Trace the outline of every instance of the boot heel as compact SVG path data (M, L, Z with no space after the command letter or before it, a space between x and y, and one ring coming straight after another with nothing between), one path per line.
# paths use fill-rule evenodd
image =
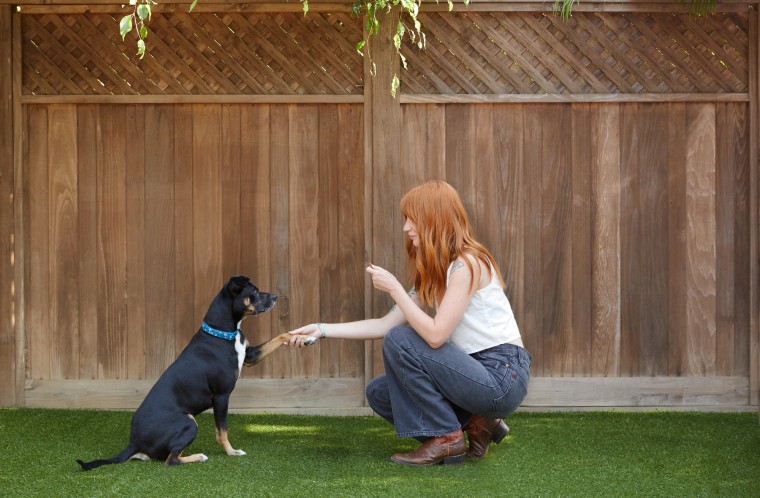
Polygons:
M496 427L492 436L492 440L495 444L499 444L510 432L508 426L501 420Z
M445 465L460 465L464 464L465 454L461 454L461 455L452 456L448 456L443 458L442 463Z

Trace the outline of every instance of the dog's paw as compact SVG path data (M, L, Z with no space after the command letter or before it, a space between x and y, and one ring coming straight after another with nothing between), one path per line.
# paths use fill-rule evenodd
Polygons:
M236 450L234 449L230 451L227 454L231 456L245 456L247 453L245 451L238 449Z
M208 457L204 454L199 454L198 457L198 462L204 462L208 461Z

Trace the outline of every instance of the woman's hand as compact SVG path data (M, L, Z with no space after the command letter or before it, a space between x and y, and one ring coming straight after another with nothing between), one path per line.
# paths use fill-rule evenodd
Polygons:
M374 287L379 290L388 293L393 299L399 292L404 295L405 291L403 287L393 274L381 267L371 264L366 268L366 272L371 276Z
M301 347L305 346L304 342L308 337L321 338L321 331L316 323L312 323L293 330L289 332L292 336L289 342L284 345L290 346Z

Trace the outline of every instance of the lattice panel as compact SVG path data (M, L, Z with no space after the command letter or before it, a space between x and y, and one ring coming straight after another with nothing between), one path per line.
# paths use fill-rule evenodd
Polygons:
M347 14L255 13L155 13L149 23L148 51L141 61L136 55L136 39L133 31L122 42L118 25L119 14L24 15L22 19L23 55L23 94L31 95L268 95L363 94L363 58L354 50L362 35L360 20Z
M722 13L695 18L687 14L657 13L576 13L567 21L548 13L426 13L419 17L427 37L427 47L422 51L408 43L402 51L409 61L408 70L401 72L402 92L408 94L543 94L746 93L748 89L748 14Z

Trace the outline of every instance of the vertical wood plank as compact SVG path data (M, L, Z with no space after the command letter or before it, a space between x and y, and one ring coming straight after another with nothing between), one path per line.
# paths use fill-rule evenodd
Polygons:
M222 156L221 127L221 105L195 105L192 112L193 126L193 160L192 164L193 176L192 192L193 198L193 261L195 288L194 305L194 315L197 326L201 323L211 301L227 280L222 273L222 198L221 167Z
M127 313L124 291L126 287L126 166L128 152L124 124L124 107L116 105L104 105L99 107L99 117L97 163L98 190L97 194L98 214L97 225L99 254L98 259L98 293L99 297L98 324L99 378L122 379L127 377Z
M50 312L51 327L48 332L48 339L54 352L51 356L51 378L77 378L79 362L78 353L78 337L79 333L78 312L78 225L77 160L77 113L75 105L53 105L48 108L48 168L49 174L49 263L50 300L46 308Z
M271 241L273 204L279 197L279 193L270 189L270 114L268 105L243 106L241 117L241 159L242 163L240 172L241 208L240 218L241 262L241 271L261 290L268 292L275 292L272 266L274 246ZM271 312L247 319L243 324L243 331L251 344L260 344L273 337L273 323L280 324L276 317L287 304L287 300L280 297L275 308ZM272 378L272 362L264 361L243 371L247 377Z
M733 179L733 186L735 198L734 213L734 253L730 256L734 261L734 286L730 291L734 293L734 318L733 322L734 332L733 356L734 360L727 375L748 376L750 371L750 356L744 352L751 352L751 324L752 267L750 199L751 193L749 112L746 104L726 104L721 111L730 124L726 126L731 133L721 134L720 143L727 142L731 144L723 146L723 150L728 149L725 156L736 165L735 175ZM718 163L715 168L720 171L721 167ZM723 159L722 152L716 156ZM717 131L725 131L720 126ZM724 291L717 289L718 295Z
M715 178L716 276L716 350L715 367L716 375L731 375L735 361L734 345L736 341L736 300L737 276L735 269L738 263L735 257L735 246L738 235L736 221L737 196L739 195L736 179L741 166L737 161L734 144L730 137L735 131L733 126L734 116L727 115L725 104L716 104L715 117L715 142L716 152Z
M592 295L592 260L591 185L593 158L595 150L593 123L593 106L586 104L572 105L572 127L573 133L571 139L572 158L571 165L571 230L570 234L571 244L571 267L572 335L569 347L572 364L572 375L577 376L591 375L592 370L592 329L591 325L593 304Z
M525 213L523 192L526 187L524 176L524 165L523 136L525 113L525 105L495 105L492 138L495 142L495 157L496 179L498 204L495 208L499 210L499 237L493 250L494 256L500 265L505 284L505 291L514 312L521 334L526 335L524 319L526 312L526 304L524 288L526 251L525 253L524 218Z
M657 104L642 105L638 118L640 134L638 151L641 168L639 180L641 235L638 254L641 274L640 301L641 307L638 312L639 375L664 375L667 371L668 325L668 254L667 250L668 230L668 204L667 191L668 181L667 144L662 139L668 124L667 107Z
M316 209L317 213L318 267L319 271L318 280L319 285L318 294L315 298L316 313L314 317L303 317L305 322L318 320L326 322L339 320L341 301L334 298L340 295L340 272L354 270L341 266L339 260L339 247L342 241L342 229L339 216L341 191L350 190L361 184L343 183L339 182L340 166L338 105L319 105L318 110L318 180ZM319 348L320 376L338 377L340 369L340 341L323 341Z
M175 180L180 187L182 179L175 177L175 117L173 105L150 105L145 107L145 218L144 256L145 260L145 378L157 378L175 358L175 337L178 325L176 312L179 301L189 300L193 289L181 289L181 294L177 293L176 283L180 273L189 273L185 267L175 265L176 215L176 195L182 188L175 189ZM192 325L187 325L192 331Z
M620 144L621 110L619 105L600 106L594 114L592 127L593 139L593 152L591 178L591 194L593 201L593 229L591 249L592 281L592 355L591 376L617 376L619 372L621 330L620 317L621 308L620 263L620 198L621 194L620 169Z
M625 104L622 108L621 151L621 193L620 222L621 244L620 249L621 271L621 332L620 355L620 376L638 376L640 310L643 281L639 259L640 241L642 236L640 198L640 168L638 150L640 143L640 131L638 126L639 104Z
M320 233L318 223L320 217L319 208L319 165L313 165L314 158L319 159L319 115L317 106L305 105L292 105L288 107L289 131L289 212L290 266L291 270L290 309L295 323L309 323L319 316L319 305ZM319 348L307 348L292 351L292 374L294 378L319 376Z
M126 167L126 223L129 231L126 241L126 285L127 323L127 377L133 379L144 379L146 368L145 350L146 342L146 305L145 292L146 284L145 261L146 230L145 211L145 196L146 180L145 163L146 157L154 152L145 148L145 106L131 105L126 107L125 116L128 151L128 159Z
M283 331L290 330L300 324L292 319L290 311L292 298L291 293L290 274L291 270L289 257L290 245L289 237L290 209L289 178L290 174L289 145L289 125L288 107L284 105L272 105L270 111L270 186L272 194L271 201L271 230L274 284L275 292L281 296L275 309L277 320L274 326L276 330ZM291 354L284 355L276 362L272 362L272 378L291 378Z
M400 14L400 7L395 5L390 11L379 16L380 30L375 36L373 55L376 71L373 77L370 73L371 62L365 56L365 90L371 101L368 133L372 135L371 154L371 202L368 206L371 216L370 262L383 267L400 277L400 282L405 283L406 260L403 239L399 233L402 222L398 205L403 192L398 176L398 167L401 158L399 130L401 130L402 115L400 103L390 94L390 83L394 75L401 76L398 57L392 42ZM391 301L388 296L367 286L371 297L370 316L384 315L391 307ZM383 372L382 353L379 341L374 341L372 349L372 376Z
M200 328L200 323L196 320L194 300L196 286L201 284L195 281L193 269L194 265L194 199L193 195L194 175L193 139L194 131L193 106L187 105L176 105L174 109L174 187L175 273L176 317L176 327L174 340L171 348L167 348L166 355L175 358ZM159 368L156 364L153 368Z
M687 308L686 299L688 255L686 241L689 228L687 216L687 192L686 157L688 145L686 141L686 105L681 103L669 104L668 143L668 161L669 165L668 192L668 258L669 288L668 297L669 309L668 326L669 330L668 349L668 375L683 375L687 363L686 352L686 312Z
M499 234L502 226L499 218L500 212L498 204L498 183L494 180L497 176L495 142L492 135L494 127L494 105L481 105L475 107L475 124L473 141L474 149L474 154L470 159L469 169L474 171L473 179L472 204L474 211L471 215L473 224L474 235L489 251L493 252L499 240Z
M338 105L338 134L339 138L337 163L338 209L339 242L337 248L338 288L337 301L339 305L338 319L342 322L364 319L364 289L366 256L363 237L365 225L363 213L365 204L364 190L358 186L363 185L364 171L362 167L364 125L362 107L358 105ZM340 377L360 377L364 372L364 345L359 341L344 340L340 344L338 361Z
M228 104L221 107L221 160L220 164L221 198L221 222L222 264L221 275L225 283L232 276L241 274L241 239L240 235L245 226L241 224L241 180L242 168L241 145L241 106Z
M524 161L522 167L524 205L523 229L524 251L524 275L523 286L524 290L523 341L532 356L531 375L542 376L546 374L544 340L546 332L542 311L544 304L544 296L542 292L543 271L541 255L542 251L541 228L543 224L542 213L542 200L543 168L539 167L543 162L544 138L542 123L543 115L532 107L524 112L523 145Z
M687 217L689 228L687 239L688 264L687 269L687 342L688 362L686 371L687 375L715 375L716 333L716 256L715 239L716 235L715 218L715 107L711 104L691 105L687 110L687 151Z
M97 130L99 123L98 107L94 105L79 105L77 122L78 176L78 216L79 240L78 244L79 318L79 379L96 379L98 375L98 265L93 263L98 259L97 198Z
M49 235L48 222L49 218L48 175L48 115L46 106L28 106L28 188L27 192L29 209L29 278L27 322L29 328L28 341L30 360L30 374L32 379L50 379L50 356L49 341L46 333L50 328L50 316L48 312L49 296L49 280L48 276L49 258Z
M16 352L17 334L21 335L22 329L15 328L14 277L13 261L8 256L15 253L13 242L14 226L16 214L14 207L14 185L16 181L14 171L14 133L21 133L21 130L14 130L13 108L13 82L11 14L10 6L0 6L0 256L0 283L0 406L13 406L16 402L16 371L24 366L17 364ZM22 246L20 242L17 246L20 254Z
M572 374L572 361L568 347L572 341L571 279L572 275L570 260L572 253L569 228L571 207L571 175L568 154L571 149L569 136L565 131L570 127L570 105L564 105L556 110L550 106L542 105L538 113L542 115L544 159L540 165L542 170L541 216L542 220L541 241L542 286L543 304L542 311L544 328L545 374L563 376Z

